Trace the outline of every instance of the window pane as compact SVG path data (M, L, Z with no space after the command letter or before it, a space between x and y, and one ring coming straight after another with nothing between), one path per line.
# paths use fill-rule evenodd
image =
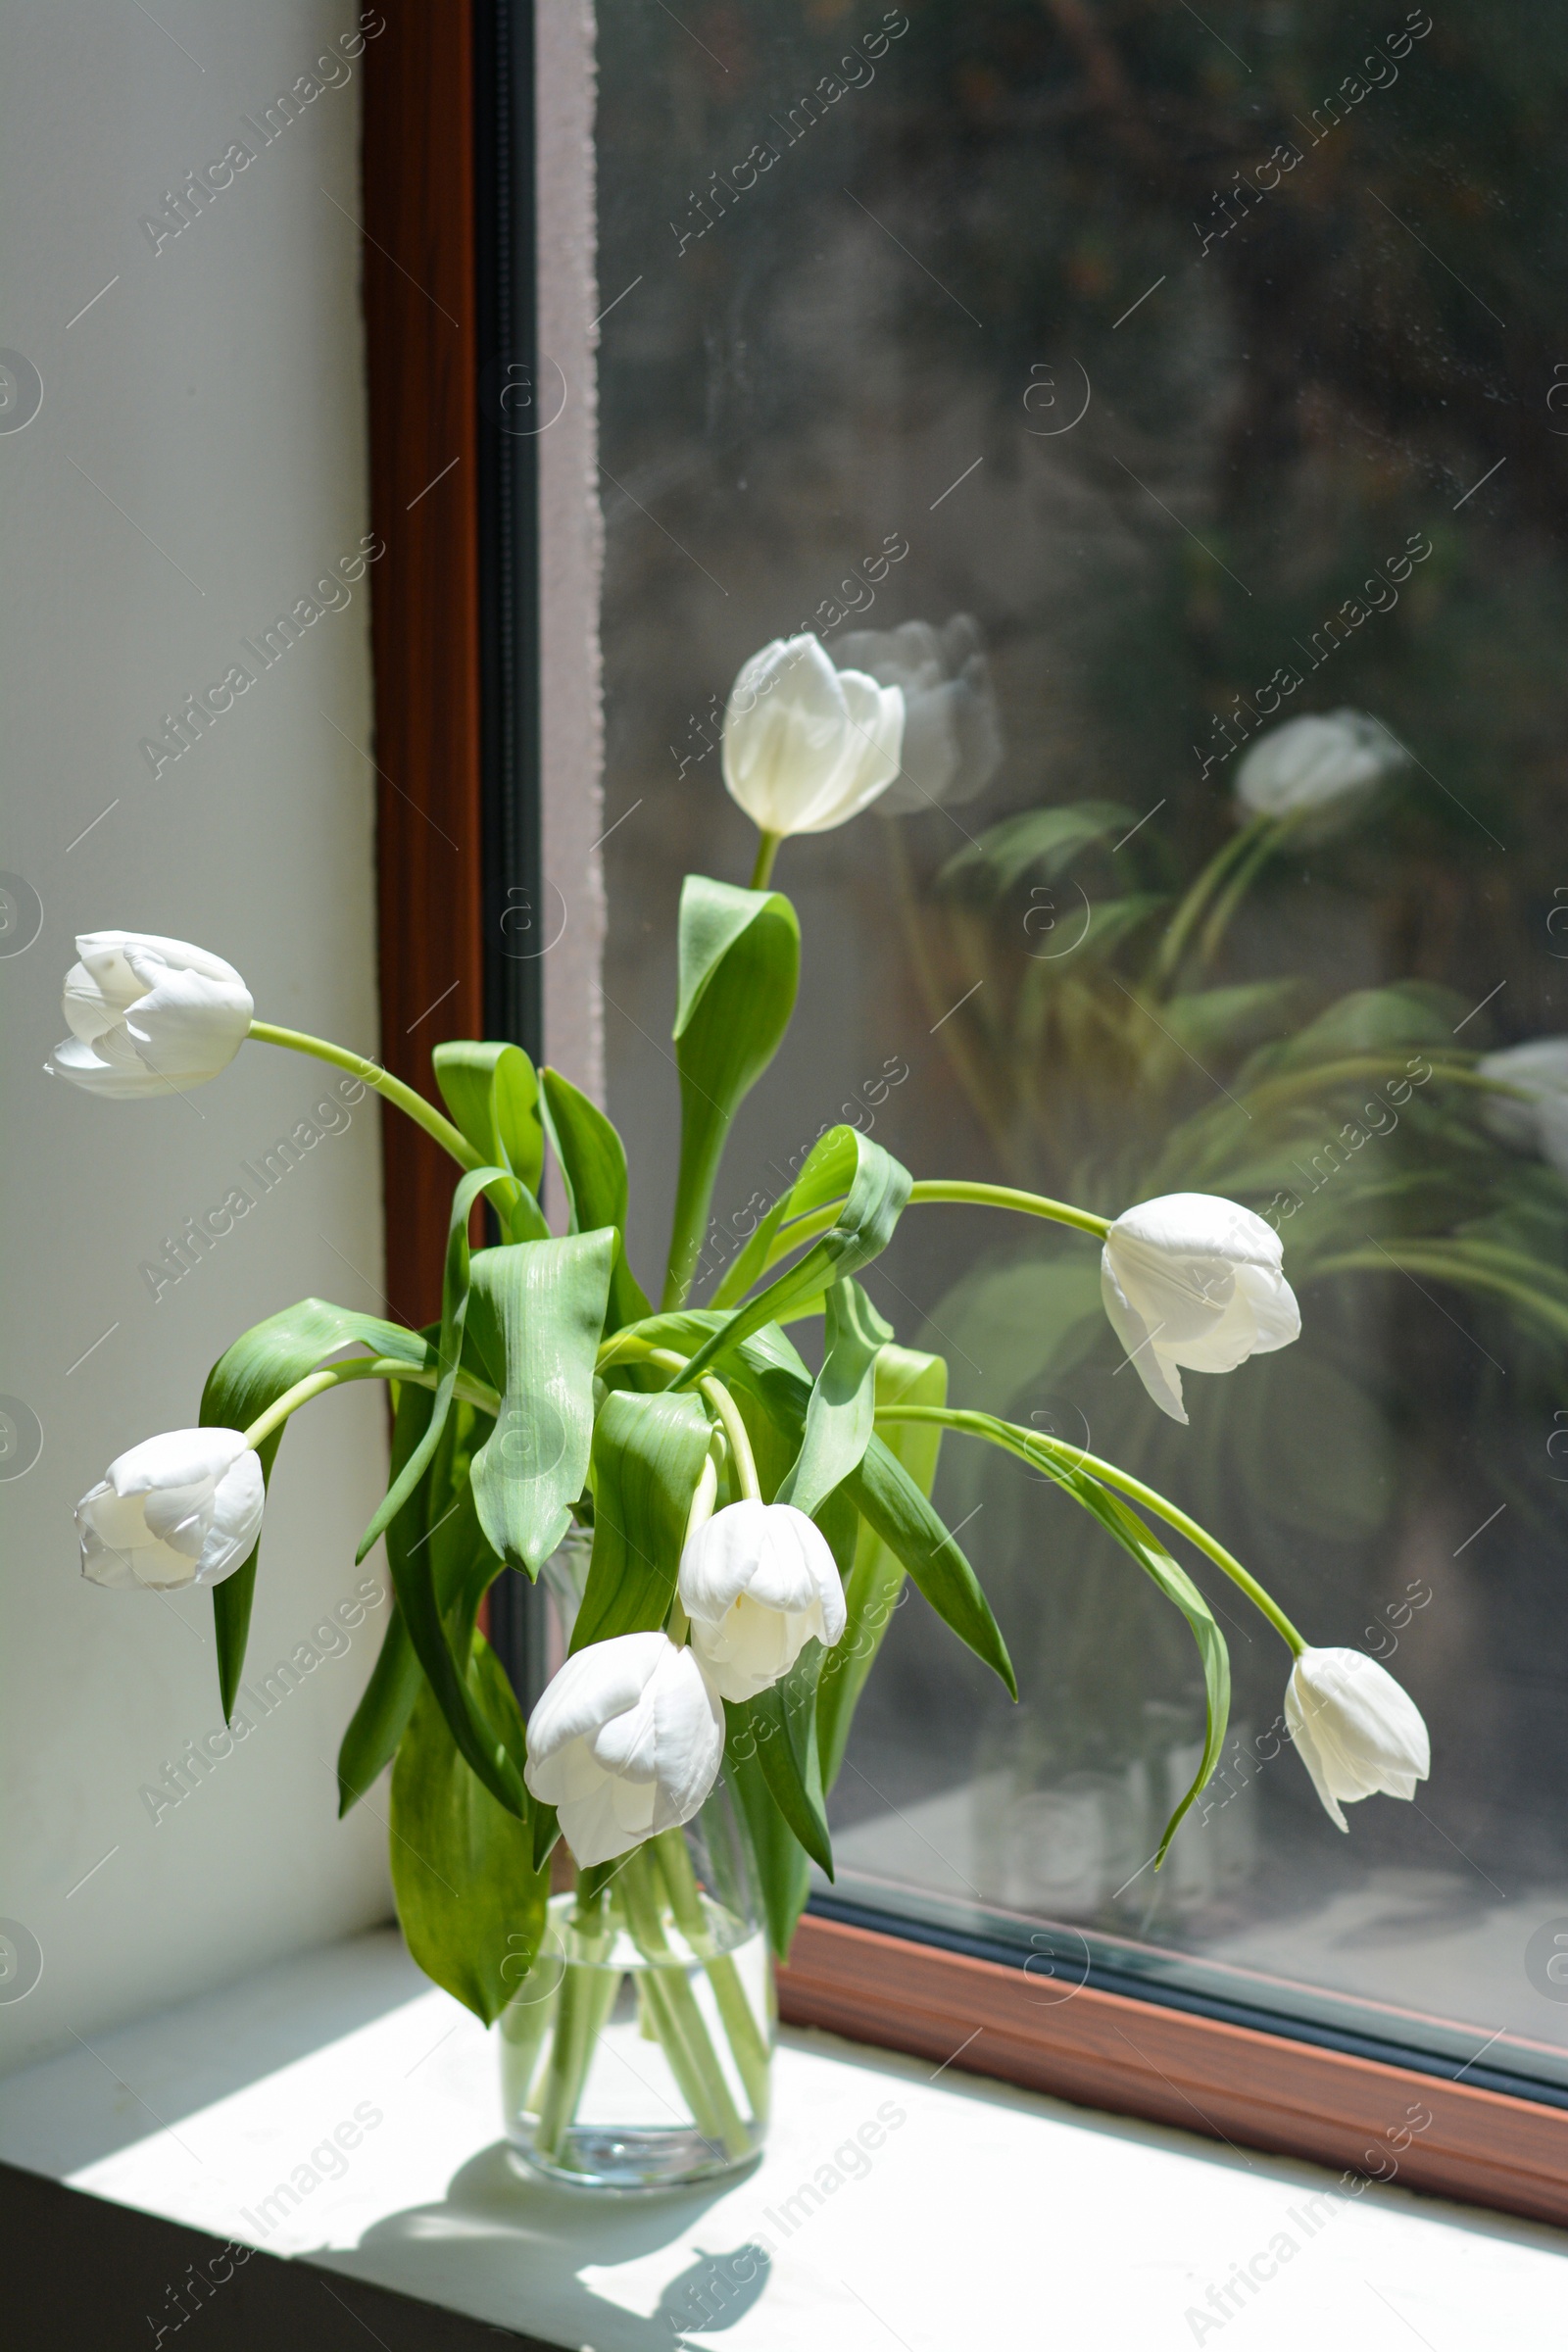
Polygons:
M1568 1044L1483 1079L1489 1054L1565 1030L1568 877L1555 837L1564 797L1568 362L1558 328L1565 224L1550 92L1568 65L1568 35L1538 14L1437 23L1419 8L1047 9L996 0L890 12L759 0L753 6L602 12L600 146L612 1102L642 1175L632 1248L646 1283L661 1273L677 1136L669 1033L676 892L688 867L744 881L756 836L721 789L718 725L734 671L765 640L812 630L838 664L919 681L902 777L869 814L783 849L776 877L802 912L806 976L792 1036L734 1131L708 1261L722 1264L824 1125L855 1119L921 1175L1003 1181L1115 1213L1149 1197L1198 1190L1245 1202L1280 1232L1303 1336L1220 1377L1187 1372L1188 1427L1161 1411L1105 1321L1091 1239L982 1209L915 1208L865 1283L906 1343L947 1355L954 1397L1123 1464L1213 1528L1316 1643L1373 1652L1413 1694L1432 1728L1433 1773L1409 1804L1376 1796L1333 1827L1281 1725L1289 1653L1237 1590L1184 1548L1230 1645L1235 1700L1221 1767L1156 1874L1150 1858L1202 1747L1203 1687L1186 1623L1066 1495L1022 1464L949 1435L937 1494L992 1594L1019 1671L1017 1707L912 1596L895 1613L832 1798L841 1898L1114 1964L1168 1983L1466 2059L1568 2083L1568 1854L1563 1824L1568 1610L1560 1564L1568 1481Z

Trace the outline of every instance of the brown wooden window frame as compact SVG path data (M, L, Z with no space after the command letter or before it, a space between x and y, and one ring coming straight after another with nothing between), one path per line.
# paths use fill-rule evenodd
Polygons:
M373 597L382 1052L395 1074L428 1088L433 1043L481 1032L485 1021L482 530L478 396L482 225L476 192L475 61L492 0L381 0L388 27L366 52L364 284L368 355L372 524L387 543ZM808 1914L780 1985L783 2017L1102 2108L1560 2225L1568 2224L1568 2108L1365 2055L1092 1984L1063 1997L1029 1970L897 1933ZM553 1058L590 1088L598 1081L593 999L601 903L591 845L597 830L597 556L588 497L593 450L588 277L591 230L558 216L548 223L555 358L569 350L581 380L570 433L551 445L540 509L542 758L547 824L577 919L569 955L550 965L543 1011ZM383 1122L388 1294L400 1313L423 1322L436 1312L450 1185L437 1150L390 1111ZM538 185L592 197L585 132L590 92L588 0L544 0L535 33ZM1432 2118L1411 2132L1411 2104Z

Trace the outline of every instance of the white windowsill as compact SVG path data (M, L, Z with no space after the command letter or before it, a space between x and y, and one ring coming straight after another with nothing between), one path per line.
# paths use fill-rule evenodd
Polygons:
M778 2056L774 2134L760 2169L720 2188L641 2198L566 2191L516 2175L500 2140L494 2045L466 2011L425 1984L389 1931L296 1959L10 2078L4 2088L0 2158L122 2204L361 2278L575 2349L659 2352L716 2327L734 2352L861 2352L1054 2343L1110 2352L1266 2341L1270 2352L1375 2352L1423 2341L1435 2352L1557 2340L1568 2292L1568 2235L1381 2186L1317 2211L1309 2236L1302 2204L1333 2187L1333 2176L1067 2105L811 2034L787 2033ZM344 2164L270 2230L256 2208L360 2108L378 2115ZM905 2115L857 2176L788 2228L779 2211L889 2101ZM1284 2233L1298 2251L1222 2322L1205 2298ZM770 2261L723 2259L770 2245Z

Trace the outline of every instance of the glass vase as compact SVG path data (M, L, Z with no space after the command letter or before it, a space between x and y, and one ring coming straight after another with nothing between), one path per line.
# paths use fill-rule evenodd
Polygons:
M761 2147L767 2127L775 2008L772 1967L748 1838L722 1781L692 1824L656 1837L615 1861L577 1873L576 1888L553 1896L538 1958L499 2022L505 2128L513 2147L529 2168L561 2181L622 2189L662 2188L710 2179L745 2165ZM553 1649L564 1655L586 1572L586 1543L574 1533L545 1570L554 1614Z

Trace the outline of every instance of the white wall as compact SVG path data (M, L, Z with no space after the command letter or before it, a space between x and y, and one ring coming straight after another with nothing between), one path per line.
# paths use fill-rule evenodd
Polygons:
M6 2066L386 1912L384 1831L368 1806L339 1826L331 1759L386 1622L384 1604L187 1797L153 1820L140 1792L186 1741L220 1726L210 1599L108 1593L78 1579L71 1506L114 1454L147 1434L194 1423L205 1370L241 1328L311 1292L376 1309L381 1247L376 1111L363 1102L176 1285L155 1299L139 1266L321 1100L330 1073L258 1045L196 1096L129 1105L93 1100L42 1075L75 931L119 925L192 938L238 964L264 1016L371 1050L376 1045L368 576L156 780L138 745L184 697L213 684L368 530L357 226L360 65L345 63L270 145L245 127L356 25L357 9L323 0L162 0L153 17L124 0L24 0L5 15L3 342L38 369L43 406L24 430L0 431L6 747L1 862L42 901L42 932L27 946L28 897L0 956L5 1150L0 1391L22 1399L43 1428L40 1458L0 1485L5 1796L0 1910L38 1939L44 1973L25 1999L0 1997L0 2059ZM318 1403L285 1439L268 1516L250 1657L263 1670L293 1650L357 1580L352 1549L383 1482L382 1396L368 1390ZM242 139L256 158L158 251L140 224L192 169L215 163Z

